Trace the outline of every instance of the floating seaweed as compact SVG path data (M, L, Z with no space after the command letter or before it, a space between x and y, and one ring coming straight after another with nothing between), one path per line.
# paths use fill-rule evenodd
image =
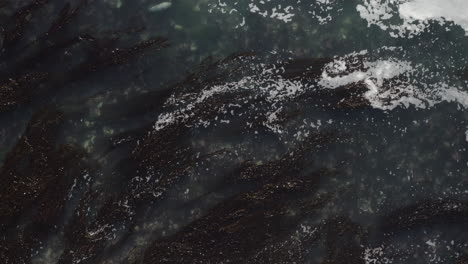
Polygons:
M64 207L74 205L69 202L74 188L83 184L83 176L90 174L91 166L86 153L70 145L58 145L58 130L63 121L63 113L49 107L37 112L31 119L23 136L6 156L1 172L2 185L0 197L5 200L1 207L1 226L3 234L1 244L1 258L7 263L28 263L51 235L59 236L62 225L68 221ZM42 8L50 8L53 4L48 1L32 1L7 19L4 25L1 57L4 62L0 79L0 111L5 112L15 109L27 103L42 104L57 91L73 82L82 80L90 73L97 72L109 67L124 64L148 50L161 48L167 45L166 39L159 37L141 41L128 47L119 47L117 39L110 41L104 41L87 33L80 32L71 33L68 27L89 1L80 1L73 9L70 3L66 3L52 22L47 31L40 34L31 41L26 37L26 29L34 19L33 14ZM60 61L64 57L62 52L78 46L88 53L84 61L66 66L62 65L59 71L52 57Z
M141 41L128 47L123 47L118 44L118 36L110 40L95 36L87 30L76 31L69 26L77 16L88 4L88 0L81 0L73 9L70 3L65 3L55 19L51 23L47 31L38 34L34 40L25 42L25 29L33 20L33 14L38 10L52 5L47 1L33 1L12 15L7 21L3 33L2 53L1 58L5 60L0 79L0 111L4 112L31 101L35 96L50 95L73 82L81 80L91 73L99 71L109 67L124 64L143 53L151 49L156 50L167 46L167 40L161 37L157 37ZM66 57L68 50L81 48L84 53L82 62L68 63L71 65L62 65L58 68L54 61L63 61L64 53Z
M166 38L145 36L146 30L141 24L106 30L102 25L78 21L94 4L101 10L110 5L117 12L147 8L156 22L180 2L164 3L156 9L149 1L85 1L67 2L36 0L15 3L0 0L1 40L0 61L0 115L8 120L32 113L20 138L1 152L6 153L0 173L0 232L0 258L6 263L133 263L301 263L356 264L389 263L393 260L410 261L415 247L401 251L395 244L407 234L444 230L448 225L462 232L468 218L466 201L462 198L415 199L389 207L384 206L387 198L380 190L401 191L403 187L382 182L381 171L375 169L375 182L359 174L358 165L383 166L374 159L363 160L362 155L374 156L379 150L386 154L398 148L386 135L390 133L406 133L408 127L375 132L371 120L378 119L383 128L393 128L391 121L405 119L406 124L420 125L412 116L386 115L371 108L377 101L383 110L395 106L394 102L409 96L410 90L400 89L407 81L401 71L382 77L371 71L373 55L363 52L341 57L294 58L256 52L235 53L223 59L208 57L186 74L181 70L176 75L185 78L142 85L146 69L171 67L173 52L194 52L193 57L183 62L188 69L199 54L195 42L179 43L160 60L141 56L149 51L170 47ZM465 122L438 137L456 136L465 143ZM77 82L97 83L93 78L110 81L88 94ZM461 152L453 153L446 145L440 151L458 163L464 163ZM321 80L324 74L334 81L346 76L351 77L327 86ZM235 38L240 48L253 39L242 39L244 32ZM371 188L375 201L356 191ZM460 254L448 259L466 263L466 255ZM77 98L59 93L67 89L77 91ZM422 241L435 252L439 249L432 240ZM376 141L382 141L381 148L372 148L369 135ZM168 24L178 32L184 27L171 20ZM408 177L407 184L416 189L420 183ZM131 64L135 58L143 58L148 65ZM392 170L406 161L389 165ZM134 19L154 23L148 17ZM49 252L54 252L53 260L44 256ZM383 61L393 66L401 61ZM324 46L339 45L330 40ZM466 70L459 73L466 80ZM51 102L64 104L50 107ZM260 26L270 27L257 21Z
M286 155L280 161L258 166L252 165L240 170L239 179L257 181L259 185L252 190L239 194L221 203L212 209L203 217L185 228L173 236L155 241L146 251L143 263L179 263L190 261L194 263L221 262L229 261L233 262L248 261L259 251L271 242L291 234L303 219L325 205L331 196L326 194L315 196L315 191L320 178L331 174L330 171L324 170L305 175L301 172L300 165L302 161L302 155L301 150L296 150L294 155ZM313 143L309 146L314 147Z
M430 227L439 224L464 224L468 219L468 205L463 201L451 199L439 199L437 200L430 200L420 201L414 204L400 208L390 213L382 220L383 224L382 228L384 233L388 235L393 235L401 231L425 227Z
M43 109L34 115L27 127L25 133L13 149L7 156L1 171L2 187L0 191L0 196L3 201L0 210L2 235L1 246L1 258L7 263L28 263L34 252L41 244L43 240L56 231L56 227L61 224L61 219L73 185L82 180L82 176L90 172L91 168L86 159L86 154L71 146L58 146L56 141L58 128L63 120L63 114L53 109Z

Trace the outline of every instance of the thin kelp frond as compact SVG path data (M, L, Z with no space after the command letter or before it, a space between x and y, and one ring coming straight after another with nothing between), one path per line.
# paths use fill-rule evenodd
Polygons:
M37 91L39 85L50 77L48 73L43 73L39 72L25 75L17 79L11 79L5 83L0 85L0 111L3 112L13 109L16 106L22 103L28 102Z
M161 37L157 37L152 39L146 40L127 48L106 48L100 51L96 54L97 58L92 59L88 62L84 63L81 67L78 67L77 71L83 70L85 72L89 71L93 72L107 67L119 65L123 64L127 62L132 58L151 48L158 49L166 47L167 39Z
M89 0L80 0L80 2L73 8L70 3L66 3L64 7L62 8L57 16L57 18L52 22L50 27L46 33L44 34L48 37L59 32L76 17L79 13L80 9L84 8L89 2Z
M40 9L47 5L49 1L45 0L33 0L28 4L17 11L11 16L7 24L3 28L2 37L3 35L2 48L1 50L3 55L11 49L13 49L24 36L26 28L31 22L33 15Z
M434 226L438 224L445 224L458 225L456 224L464 225L468 220L468 203L464 201L452 199L439 199L435 200L430 200L420 201L414 204L399 208L389 213L389 214L382 218L382 231L387 235L391 236L408 230Z
M258 181L264 183L270 182L286 176L284 175L294 175L298 174L308 166L307 161L307 156L334 141L335 137L332 133L328 134L324 133L322 134L315 134L311 135L299 146L287 152L278 159L264 164L256 164L251 161L247 161L242 164L242 170L237 178L231 179L234 181L243 181L254 182Z

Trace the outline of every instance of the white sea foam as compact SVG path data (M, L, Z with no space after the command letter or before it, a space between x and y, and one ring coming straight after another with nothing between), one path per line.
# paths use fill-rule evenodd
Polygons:
M219 0L214 3L210 4L210 12L216 11L225 14L240 16L239 24L235 27L242 27L246 25L245 12L249 12L263 17L267 19L279 20L285 23L292 22L298 14L305 11L320 24L325 24L329 22L333 19L332 12L340 12L342 9L338 7L337 0L318 0L310 1L305 4L299 0L285 0L278 4L271 2L273 1L253 0L247 0L242 3L235 1L229 1Z
M468 33L468 17L465 15L468 10L468 1L464 0L413 0L413 1L401 4L399 10L400 16L406 20L417 20L421 21L436 20L444 20L451 21L460 26Z
M368 90L364 95L372 107L384 110L391 110L397 107L409 108L410 106L418 108L427 108L443 102L454 102L465 108L468 108L468 93L461 87L452 86L444 82L430 83L425 81L430 75L429 71L421 65L416 65L408 61L392 58L373 60L369 60L366 56L368 51L361 51L352 53L342 57L338 57L324 68L321 78L318 83L322 88L334 89L355 83L361 82L366 86ZM363 67L357 68L354 66L359 60Z
M205 87L197 93L189 93L172 97L164 104L170 109L176 109L160 114L154 126L156 132L170 125L178 122L197 127L206 127L218 122L229 124L229 120L221 120L218 116L211 120L198 120L187 122L196 116L195 110L207 103L209 99L218 96L222 96L247 91L252 94L229 104L224 105L217 109L218 114L230 118L236 115L236 110L242 107L251 109L250 115L255 119L259 119L264 120L263 125L279 135L284 131L278 123L278 115L282 108L283 103L303 93L309 86L299 81L295 81L282 78L280 74L283 68L277 68L274 66L259 65L260 72L259 73L242 77L240 80L223 84Z
M373 108L388 111L398 107L403 108L413 107L425 109L443 102L455 103L464 108L468 108L468 94L463 87L454 86L442 80L435 82L429 81L433 75L428 69L421 65L402 59L398 59L394 56L377 56L378 59L371 59L368 52L364 50L336 58L324 67L323 71L316 84L312 84L282 78L280 73L284 69L261 64L257 67L260 72L243 77L237 81L205 87L197 93L178 94L169 99L166 103L166 108L171 110L162 113L154 125L155 131L161 130L171 124L179 122L189 126L204 127L219 123L230 124L229 118L234 118L241 110L253 120L264 120L263 125L279 135L283 133L285 128L281 123L279 116L285 105L293 100L298 96L311 89L335 89L355 83L362 83L368 89L364 96ZM234 95L243 91L250 95L222 106L217 109L218 116L209 120L192 120L197 116L196 111L208 103L211 98L230 94ZM298 137L306 127L318 129L322 126L320 120L304 120L303 125L296 130ZM396 55L403 50L395 47L383 47L377 51Z
M389 32L392 37L406 37L411 38L420 33L426 30L431 22L436 22L442 25L453 23L463 28L468 36L468 17L465 15L468 10L468 1L464 0L361 0L356 9L359 13L361 17L367 21L369 25L376 25ZM246 12L254 13L267 19L272 19L281 21L286 23L294 21L297 16L301 14L307 13L320 24L325 24L333 20L334 17L343 10L339 0L319 0L309 1L306 6L302 1L294 0L285 0L278 4L268 1L259 0L233 1L219 0L210 4L210 12L216 11L225 14L234 15L240 18L238 25L235 27L242 27L247 24L245 16Z
M468 36L468 17L465 15L468 10L468 1L464 0L364 0L361 4L357 5L357 10L362 18L366 20L369 25L377 25L382 29L388 31L394 37L407 37L411 38L427 29L431 21L444 25L448 22L452 22L462 27Z

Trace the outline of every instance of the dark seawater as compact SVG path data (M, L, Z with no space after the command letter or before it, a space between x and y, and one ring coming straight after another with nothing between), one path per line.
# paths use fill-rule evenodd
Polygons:
M468 16L462 12L468 5L456 0L442 1L397 0L313 0L309 1L145 0L0 0L0 264L37 264L264 263L383 264L468 263L468 35Z

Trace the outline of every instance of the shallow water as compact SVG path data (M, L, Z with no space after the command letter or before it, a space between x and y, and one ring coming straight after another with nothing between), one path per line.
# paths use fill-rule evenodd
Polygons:
M466 179L468 139L467 115L468 95L466 5L463 1L369 0L260 1L186 0L159 1L133 0L74 1L67 12L62 1L35 1L31 9L26 0L0 4L0 24L5 28L0 57L0 172L0 227L4 236L0 238L0 257L6 263L363 263L465 263L468 259L468 183ZM22 13L13 13L23 6Z

